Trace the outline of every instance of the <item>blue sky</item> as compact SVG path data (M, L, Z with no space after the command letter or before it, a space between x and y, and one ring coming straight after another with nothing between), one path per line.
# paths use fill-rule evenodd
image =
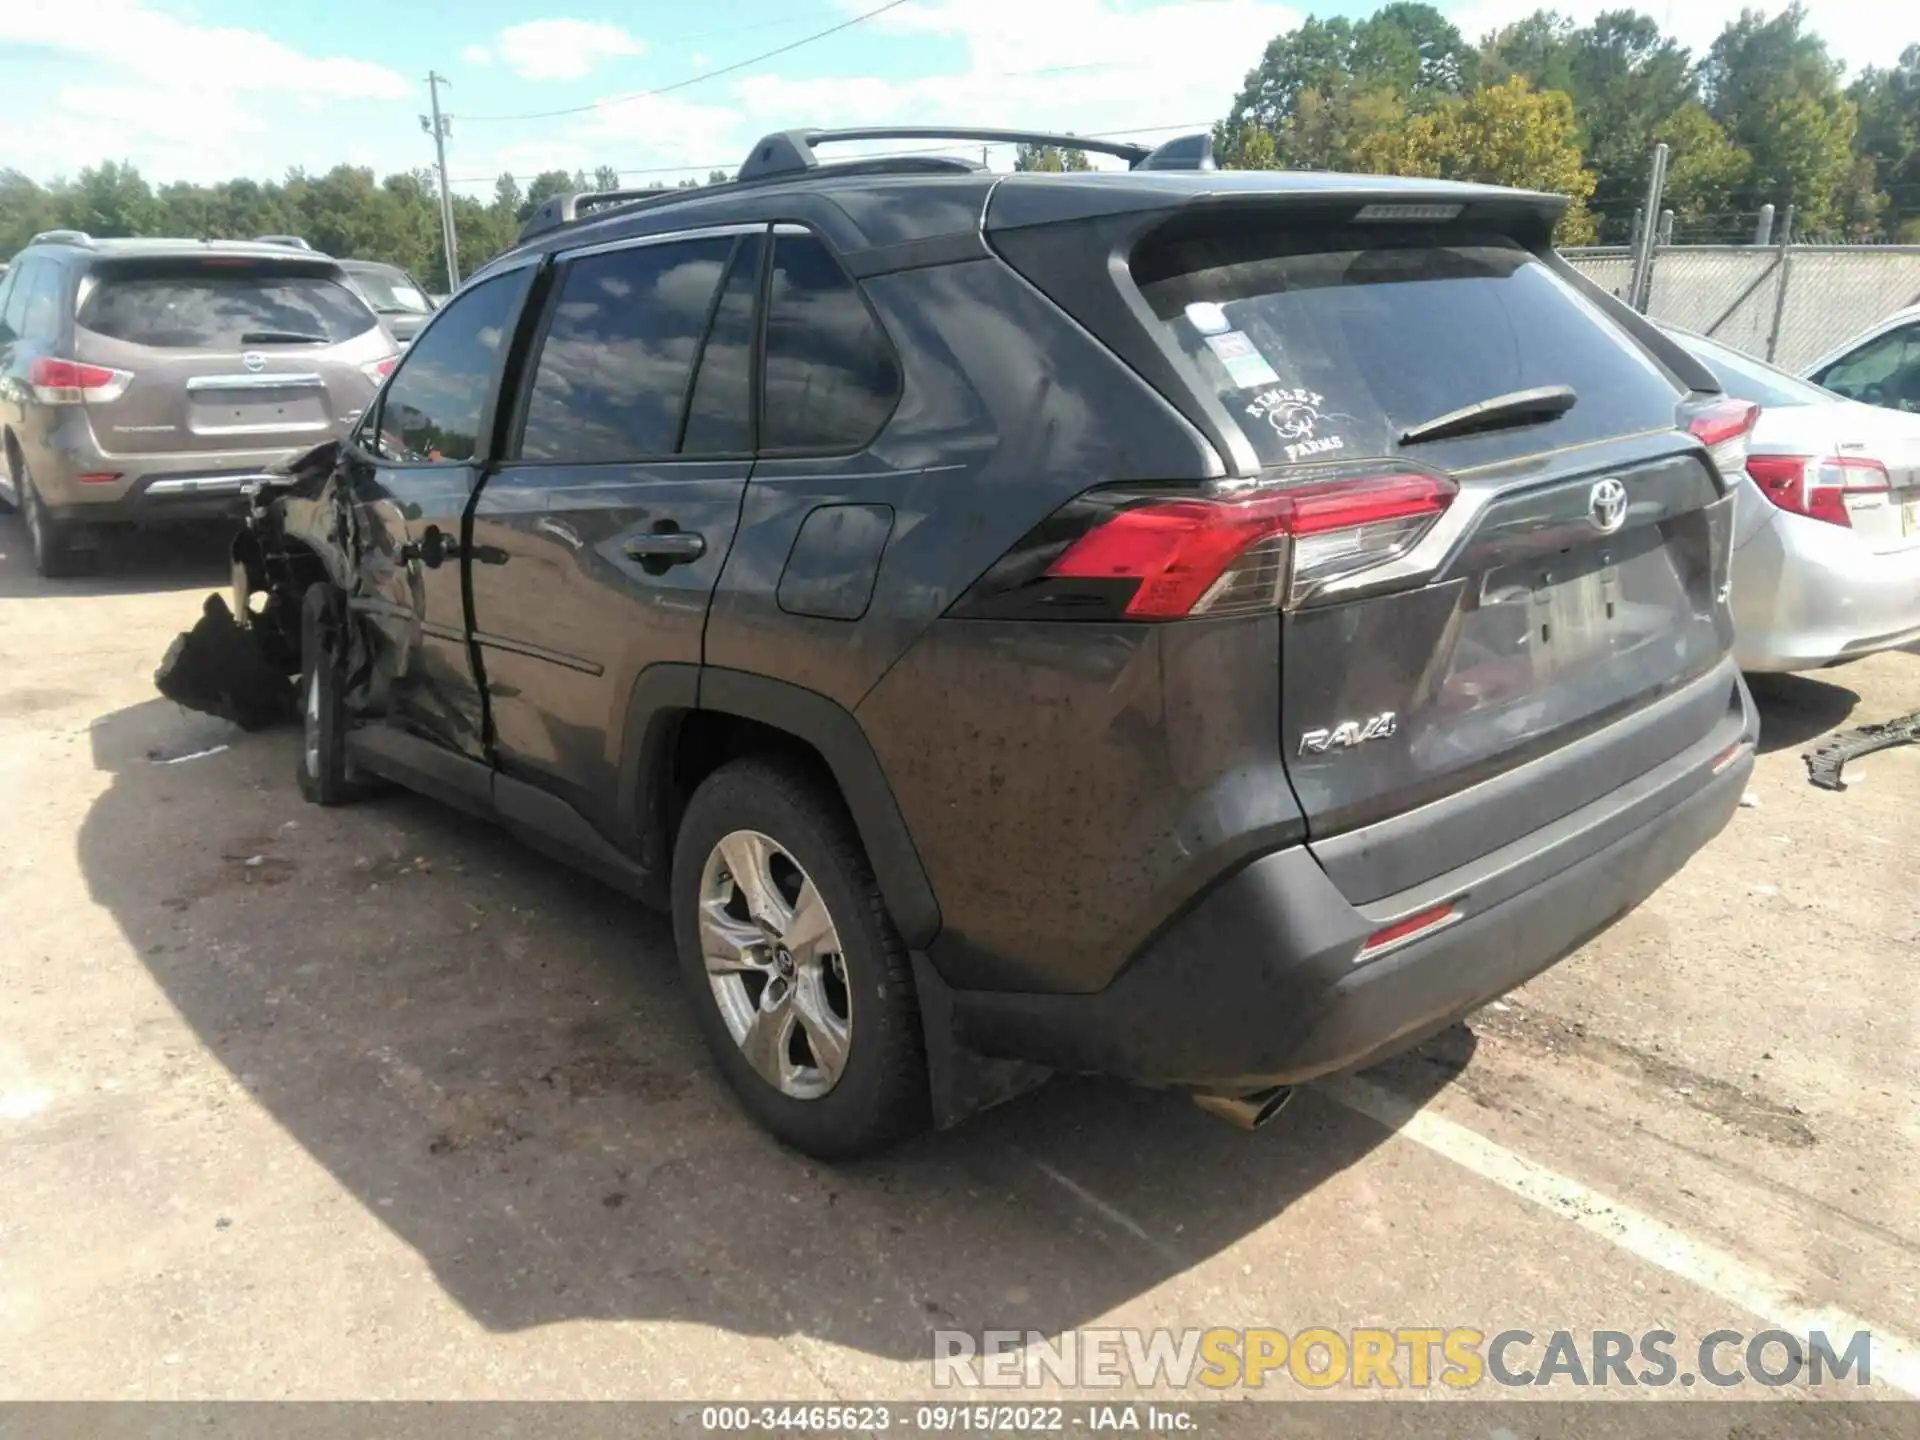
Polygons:
M759 134L787 126L935 122L1143 132L1205 124L1222 113L1267 40L1308 13L1365 13L1372 3L1298 6L1275 0L910 0L834 36L670 94L623 101L616 98L705 74L852 18L881 0L713 0L704 7L644 0L471 0L459 6L391 0L0 0L0 163L43 179L109 158L134 162L154 182L278 176L296 165L319 171L343 160L387 172L430 163L433 147L419 125L429 67L452 79L444 101L455 118L448 165L460 189L483 194L497 173L615 165L637 184L736 164ZM1840 58L1856 66L1898 53L1888 36L1920 39L1908 0L1811 0L1812 20ZM1690 44L1704 48L1741 0L1655 0L1647 8ZM1538 0L1439 0L1464 31L1474 37L1533 9ZM1604 0L1572 0L1561 10L1585 20ZM537 119L488 119L585 106L584 113Z

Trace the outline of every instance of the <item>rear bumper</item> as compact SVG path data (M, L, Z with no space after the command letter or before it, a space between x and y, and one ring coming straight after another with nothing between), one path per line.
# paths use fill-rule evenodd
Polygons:
M1731 602L1736 628L1735 653L1743 671L1805 671L1920 640L1920 546L1888 554L1876 554L1850 529L1785 512L1777 512L1733 553Z
M1360 908L1350 903L1304 846L1268 854L1214 887L1158 937L1104 991L1076 996L957 991L952 997L956 1037L979 1054L1035 1061L1058 1070L1109 1074L1152 1083L1224 1091L1254 1090L1363 1066L1405 1048L1541 972L1647 898L1728 822L1751 773L1758 720L1742 685L1732 709L1710 734L1644 775L1529 836L1410 891ZM1433 903L1451 899L1462 919L1356 964L1366 936Z
M64 488L60 500L46 496L46 510L55 521L70 524L152 524L195 521L240 520L246 513L248 487L269 477L258 463L231 469L191 468L180 470L161 470L104 483L74 482Z

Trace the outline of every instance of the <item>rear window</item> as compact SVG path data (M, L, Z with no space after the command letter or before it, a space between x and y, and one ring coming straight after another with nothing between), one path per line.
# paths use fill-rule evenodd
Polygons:
M277 344L340 342L376 327L370 308L341 281L319 273L252 265L231 266L198 262L187 265L150 265L99 270L76 319L96 335L155 348L234 350Z
M1143 295L1239 423L1264 465L1315 463L1393 454L1404 430L1475 403L1535 387L1569 385L1579 397L1573 408L1545 423L1409 447L1410 456L1465 465L1674 425L1679 389L1641 350L1526 249L1498 235L1393 227L1320 227L1284 231L1249 227L1152 243L1136 254L1132 270Z

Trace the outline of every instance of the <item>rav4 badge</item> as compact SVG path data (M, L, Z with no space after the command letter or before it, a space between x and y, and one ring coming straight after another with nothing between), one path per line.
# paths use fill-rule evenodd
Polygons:
M1392 737L1397 731L1397 718L1395 712L1385 712L1365 720L1342 722L1330 729L1325 728L1309 730L1302 734L1298 754L1322 754L1336 748L1351 748L1375 739Z

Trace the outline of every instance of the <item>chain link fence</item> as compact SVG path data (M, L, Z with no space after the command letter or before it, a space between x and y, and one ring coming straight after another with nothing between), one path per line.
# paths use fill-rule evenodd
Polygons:
M1656 320L1705 334L1796 372L1893 311L1920 301L1920 247L1795 244L1782 246L1710 245L1656 247L1652 257L1646 314ZM1629 249L1567 249L1566 258L1596 283L1622 299L1631 297L1634 261Z

